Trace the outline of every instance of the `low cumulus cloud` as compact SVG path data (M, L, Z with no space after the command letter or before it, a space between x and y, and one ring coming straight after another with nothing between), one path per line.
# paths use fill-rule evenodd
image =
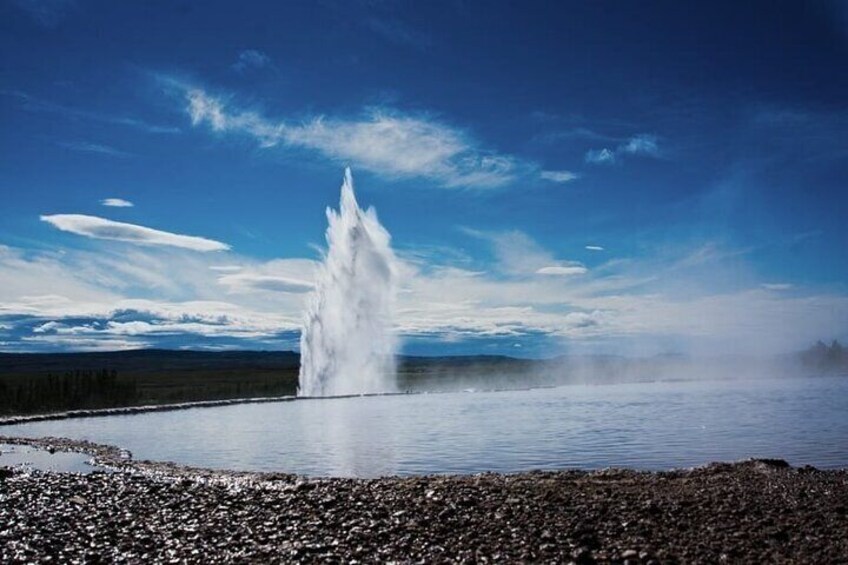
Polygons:
M291 340L295 337L297 329L296 319L249 312L230 304L209 302L160 303L149 301L126 300L117 302L112 308L93 309L88 313L72 316L61 317L45 322L43 317L36 316L20 319L17 324L20 348L32 350L68 349L79 350L113 350L155 346L174 348L189 346L236 346L250 342L271 342L284 336Z
M158 230L138 225L110 220L94 216L75 214L57 214L53 215L42 215L40 219L63 231L95 239L119 241L139 245L168 246L202 252L221 251L229 250L230 246L221 242L201 237L184 235Z
M787 293L789 282L740 277L740 263L747 255L715 244L656 250L625 261L618 259L588 269L545 247L522 232L464 232L490 245L493 259L454 257L445 253L419 255L402 265L402 288L398 298L398 331L405 337L441 340L543 338L566 343L571 350L613 343L615 351L626 351L629 343L656 343L658 353L670 342L682 353L773 353L799 350L818 339L841 336L848 330L848 296L796 287ZM220 256L167 245L102 246L95 249L21 250L0 245L0 319L5 350L110 349L137 347L194 347L295 348L305 300L313 280L316 261L300 257L262 261L230 253L223 262Z
M240 271L250 275L236 280L224 278L238 273L231 270L214 270L216 256L168 246L141 246L129 248L102 247L95 250L66 249L61 252L31 252L0 246L0 323L4 328L4 348L11 350L97 349L98 340L107 349L134 347L231 347L290 348L295 347L305 293L310 287L315 261L304 259L258 261L244 257L234 257L239 263Z

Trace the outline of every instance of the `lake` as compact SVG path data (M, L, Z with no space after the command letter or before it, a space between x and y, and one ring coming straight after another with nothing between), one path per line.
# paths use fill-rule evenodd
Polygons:
M131 450L135 458L174 462L196 466L241 470L280 471L316 476L366 477L439 473L513 472L540 469L627 467L652 470L695 466L714 461L729 461L755 457L782 458L793 464L831 468L848 466L848 377L822 377L688 382L662 382L595 386L577 385L518 391L443 393L301 400L19 424L0 428L3 435L30 437L59 436L115 445Z

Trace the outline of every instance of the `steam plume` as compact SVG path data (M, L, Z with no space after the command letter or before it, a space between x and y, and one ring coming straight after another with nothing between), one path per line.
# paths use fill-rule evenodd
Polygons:
M395 366L396 337L393 332L393 319L397 273L396 259L390 247L390 235L380 223L373 208L363 211L356 202L351 171L347 167L341 191L340 210L327 209L328 227L326 234L328 251L317 277L316 287L310 298L301 339L301 361L298 396L330 396L394 391L396 385Z

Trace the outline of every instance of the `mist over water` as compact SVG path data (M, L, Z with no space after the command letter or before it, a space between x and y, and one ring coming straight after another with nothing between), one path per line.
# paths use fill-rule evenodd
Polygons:
M236 405L127 415L34 422L2 428L4 434L23 437L61 436L128 448L136 458L215 468L295 473L316 476L372 477L440 473L514 472L542 469L625 467L641 469L670 469L757 457L782 458L794 465L840 468L848 462L848 379L842 376L753 379L578 385L516 391L395 395Z
M380 223L373 208L362 211L356 200L351 171L347 167L342 187L339 212L327 208L328 227L326 233L328 251L319 270L314 291L309 299L300 343L301 361L298 396L331 396L395 391L396 387L395 355L397 340L393 328L397 273L397 262L390 245L390 235Z

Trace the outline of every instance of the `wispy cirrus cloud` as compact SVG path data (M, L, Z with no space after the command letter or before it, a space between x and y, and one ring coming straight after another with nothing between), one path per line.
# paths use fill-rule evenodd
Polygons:
M591 251L604 251L605 248L603 246L595 245L587 245L586 244L585 249Z
M622 155L626 155L641 156L658 158L662 155L660 149L657 136L652 134L639 134L630 138L623 143L612 149L608 148L592 149L586 152L585 159L587 163L599 165L607 165L616 163Z
M658 144L657 136L648 134L640 134L633 137L625 144L618 149L623 152L634 155L643 155L656 157L660 155Z
M386 18L371 17L365 20L365 25L368 29L395 44L410 46L418 50L425 50L431 47L433 43L432 38L427 34L412 28L399 20Z
M100 201L101 205L108 207L133 207L134 203L130 201L119 198L107 198Z
M610 135L606 135L585 127L575 127L569 129L549 131L537 135L533 137L533 141L547 144L551 144L564 142L571 143L589 141L601 143L614 143L620 141L620 139Z
M235 63L231 67L235 72L243 73L252 70L258 70L271 65L272 61L270 56L260 50L252 49L247 49L240 52Z
M848 128L848 112L843 109L825 110L801 107L768 105L759 108L750 116L747 129L742 131L742 135L750 136L746 141L765 150L770 158L779 159L788 158L801 160L823 166L833 163L843 163L848 153L848 142L844 133Z
M220 242L202 237L183 235L154 229L134 224L114 221L94 216L75 214L57 214L53 215L43 215L39 218L60 230L91 238L118 241L140 245L169 246L203 252L220 251L230 250L230 246Z
M280 276L249 273L241 273L239 274L226 275L219 278L220 283L230 288L232 292L250 292L258 290L263 291L283 292L292 293L301 293L310 291L314 287L311 282Z
M13 4L25 11L34 21L43 27L48 28L56 28L70 10L76 6L75 0L13 0Z
M566 276L584 274L589 271L584 265L576 261L557 259L552 253L545 249L525 233L517 230L501 232L488 232L464 228L461 230L467 234L490 243L496 257L498 269L506 275L524 277L531 275L553 275Z
M349 162L372 172L395 178L428 178L446 187L498 187L513 181L522 164L515 158L483 149L467 133L428 117L411 115L385 108L371 108L358 118L330 118L318 116L299 123L269 120L257 113L232 107L223 100L197 88L189 88L184 90L188 103L188 112L194 125L207 124L213 131L243 134L254 137L262 147L280 146L312 150L333 160Z
M82 141L77 141L73 142L62 142L58 144L64 147L76 151L99 154L114 157L124 158L132 156L132 154L107 145Z
M540 178L557 183L565 183L573 181L579 178L579 175L570 171L564 170L544 170L540 172Z
M180 133L180 128L173 126L150 123L134 117L115 115L66 106L47 101L30 95L25 92L14 90L0 91L1 95L12 97L19 100L23 109L30 112L54 114L75 120L79 119L108 124L128 127L148 133L159 134L171 134Z
M271 292L278 293L298 294L310 291L314 286L312 279L317 265L314 261L306 259L277 259L258 264L254 263L246 266L222 266L214 265L209 268L219 273L217 280L218 284L227 289L228 294L243 294Z
M611 164L616 162L616 154L608 148L602 148L604 149L590 150L585 154L585 162L592 164Z

